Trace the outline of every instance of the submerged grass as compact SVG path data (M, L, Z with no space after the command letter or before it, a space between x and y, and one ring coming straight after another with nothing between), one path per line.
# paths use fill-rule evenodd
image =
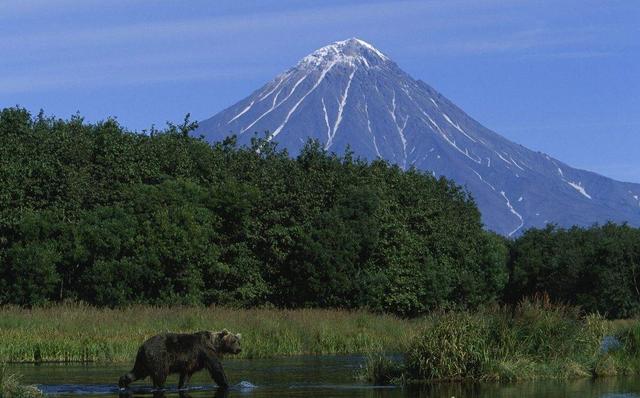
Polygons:
M239 357L258 358L304 354L348 354L381 351L403 351L417 329L418 322L404 320L388 315L376 315L362 311L304 309L298 310L254 309L244 310L220 307L168 307L134 306L122 309L106 309L78 304L68 304L28 309L11 306L0 307L0 362L46 362L132 361L139 345L150 336L164 331L181 332L190 332L198 330L218 330L224 328L243 334L243 350Z
M0 364L0 398L39 398L44 396L42 392L37 387L29 385L24 385L21 383L20 376L16 374L11 374L7 373L6 368Z
M403 363L383 353L368 353L365 363L356 376L359 379L367 381L377 385L404 384L405 369Z
M404 363L392 365L378 359L372 359L365 369L371 369L369 379L385 379L385 372L407 382L455 381L462 380L487 381L514 381L540 379L564 379L640 373L640 323L636 321L621 322L611 322L597 315L584 316L574 307L552 305L543 300L522 302L515 310L498 307L472 313L466 312L456 312L435 314L425 319L423 325L410 343L405 355ZM397 376L397 365L404 368L402 376Z

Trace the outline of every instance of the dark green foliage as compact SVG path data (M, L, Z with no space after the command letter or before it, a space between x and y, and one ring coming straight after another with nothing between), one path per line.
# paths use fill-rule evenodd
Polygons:
M552 301L579 305L584 311L602 313L609 317L629 317L640 313L640 230L624 225L607 224L590 228L560 228L532 229L513 242L482 230L479 213L470 196L447 179L437 179L414 170L403 171L382 161L366 163L347 153L341 157L325 152L317 142L309 142L294 160L267 140L255 138L251 148L237 148L234 137L213 145L188 135L195 125L188 120L161 131L154 129L147 135L128 132L113 120L88 125L77 115L66 121L31 115L23 109L11 108L0 111L0 303L30 305L70 299L111 306L133 303L223 304L249 306L365 308L412 316L433 310L474 308L501 299L513 305L525 297L546 293Z
M406 172L380 161L369 164L346 154L342 157L327 153L316 143L310 141L295 160L265 140L255 139L252 148L237 148L233 139L212 145L188 135L194 125L187 118L183 124L144 134L127 133L114 119L91 125L76 116L67 121L31 115L23 109L9 108L0 112L0 303L34 304L67 300L81 300L99 305L115 306L136 303L228 304L241 306L320 307L366 308L412 316L436 308L470 308L498 299L507 280L506 245L501 239L483 231L478 210L469 196L455 184L413 170Z
M638 314L640 310L640 229L609 223L601 226L595 226L588 229L578 228L565 229L549 226L545 229L531 229L513 243L510 262L511 278L509 286L506 290L506 301L515 302L523 297L543 293L548 294L553 301L577 305L587 312L598 312L612 318L630 317Z

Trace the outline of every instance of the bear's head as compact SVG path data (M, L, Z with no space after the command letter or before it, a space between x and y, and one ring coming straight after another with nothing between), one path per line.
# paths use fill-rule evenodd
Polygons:
M219 354L237 354L241 352L240 339L241 341L241 334L235 334L231 333L226 329L221 330L223 331L213 333L213 344L215 352Z

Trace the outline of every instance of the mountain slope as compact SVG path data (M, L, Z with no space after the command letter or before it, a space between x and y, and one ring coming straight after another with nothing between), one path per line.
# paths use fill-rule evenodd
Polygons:
M357 155L369 159L383 158L404 168L412 167L450 178L467 188L476 200L487 228L508 236L515 236L528 227L540 227L550 222L565 226L590 224L609 220L640 225L640 184L618 182L593 173L573 168L540 152L535 152L512 142L484 127L427 84L406 74L389 58L369 44L359 39L349 39L326 46L305 57L294 67L281 74L243 100L201 123L195 135L204 135L209 141L217 141L232 133L237 134L240 144L248 144L255 132L270 131L269 138L296 155L308 138L318 139L329 150L340 154L349 146Z

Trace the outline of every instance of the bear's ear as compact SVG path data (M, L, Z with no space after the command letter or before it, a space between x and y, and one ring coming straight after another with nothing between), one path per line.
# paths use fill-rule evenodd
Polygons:
M229 334L229 332L226 328L224 329L220 332L220 336L223 337Z
M236 333L236 337L238 341L241 340L242 336L239 332L237 335Z

